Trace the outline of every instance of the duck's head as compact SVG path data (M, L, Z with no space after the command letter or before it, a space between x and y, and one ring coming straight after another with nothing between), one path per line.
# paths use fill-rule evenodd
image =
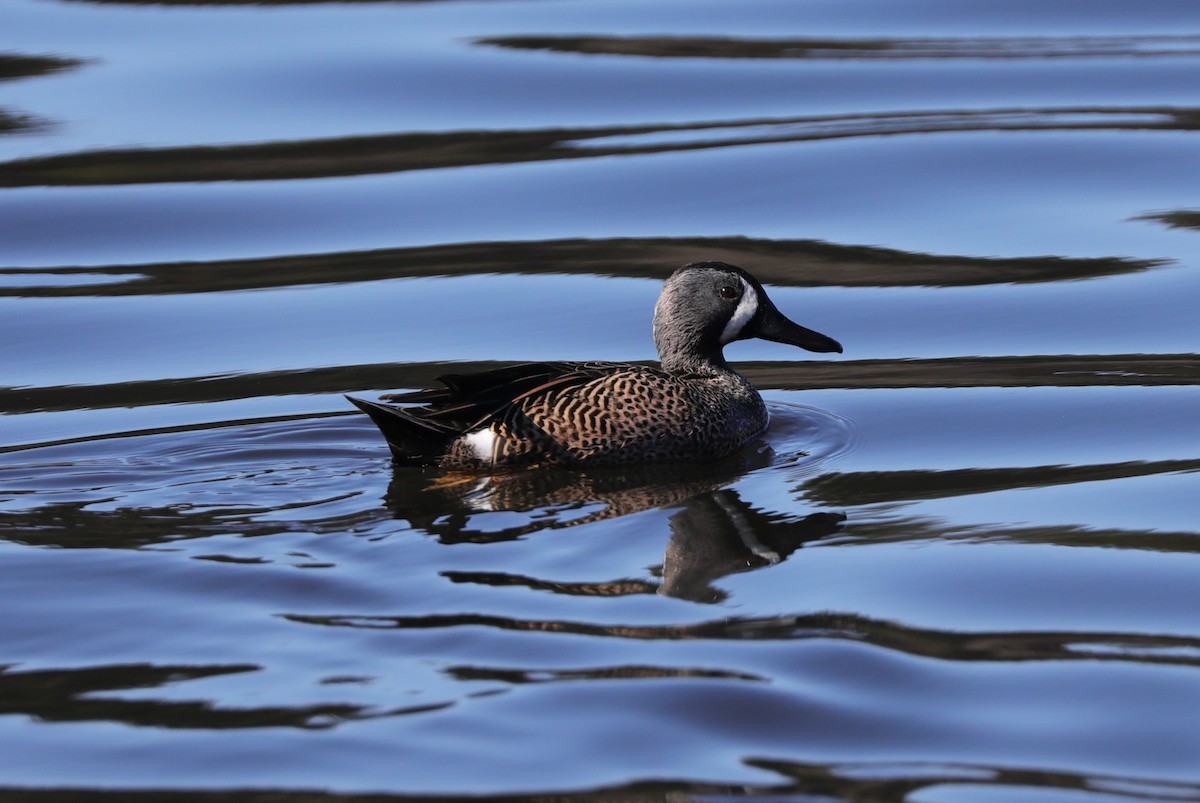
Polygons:
M737 340L757 338L793 345L815 352L842 352L842 346L833 339L795 323L779 312L759 282L743 269L720 262L698 262L682 266L666 281L656 306L654 316L654 339L664 369L670 372L688 372L698 370L707 364L724 365L723 346Z

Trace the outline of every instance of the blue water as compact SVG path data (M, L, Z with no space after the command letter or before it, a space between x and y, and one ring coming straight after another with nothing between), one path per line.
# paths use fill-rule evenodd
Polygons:
M1156 2L571 2L145 3L116 0L10 0L0 7L0 798L19 800L278 800L415 799L1068 801L1200 800L1200 546L1198 293L1200 6ZM679 263L730 260L759 276L785 314L844 343L844 355L816 355L761 341L733 343L726 355L764 391L773 419L764 441L719 464L595 473L536 471L457 482L434 471L392 468L380 433L341 396L429 386L438 374L531 360L655 360L649 321L662 281Z

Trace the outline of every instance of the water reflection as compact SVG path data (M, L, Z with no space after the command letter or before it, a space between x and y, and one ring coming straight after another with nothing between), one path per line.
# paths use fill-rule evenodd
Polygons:
M1172 57L1200 55L1200 35L1134 35L1130 36L1072 36L836 39L794 38L781 39L698 36L507 36L478 39L478 43L513 49L546 51L562 53L665 58L742 59L864 60L957 59L1030 59Z
M744 780L735 784L694 781L641 780L617 785L536 795L472 794L470 801L509 803L518 800L564 803L649 803L738 800L808 803L815 801L891 801L960 799L1073 800L1179 801L1200 799L1200 785L1184 782L1156 781L1142 777L1049 770L1032 766L954 762L852 761L811 762L757 757L745 758L744 765L781 775L784 781L750 783ZM65 790L0 787L0 794L29 803L59 803L66 799L80 803L123 803L154 800L171 803L229 803L230 792L189 789L179 791L124 788ZM235 793L238 803L449 803L465 799L462 795L428 794L372 794L364 796L311 790L291 791L282 788L265 790L241 789Z
M49 56L0 53L0 81L43 75L76 67L83 62L73 59ZM0 134L33 129L45 126L45 122L31 116L13 112L0 108Z
M1200 638L1117 632L1031 631L989 631L967 632L921 627L849 613L823 612L755 617L726 617L687 624L651 625L602 624L590 622L547 619L527 619L479 613L438 614L410 616L285 614L289 621L319 626L371 630L407 631L475 627L507 631L658 641L697 640L834 640L861 643L914 656L964 662L1085 661L1115 661L1200 667Z
M953 524L939 519L908 515L890 515L886 512L876 517L856 517L854 529L839 541L839 546L874 545L890 542L912 542L941 543L950 542L1032 544L1082 548L1121 549L1142 552L1176 553L1182 556L1200 552L1200 531L1170 531L1162 529L1122 529L1080 525L1003 526L979 524Z
M887 471L844 473L829 473L813 479L797 490L806 498L829 505L846 506L935 499L1024 488L1035 488L1200 470L1200 459L1195 460L1133 461L1119 463L1065 466L1057 465L1022 467Z
M619 597L643 594L652 595L658 592L660 585L655 582L632 578L625 578L594 582L568 582L543 579L512 573L467 571L444 571L441 575L452 582L495 587L516 587L568 596L595 597Z
M850 360L837 362L759 361L737 363L738 370L760 389L797 390L826 388L1097 387L1126 386L1186 386L1200 384L1200 354L1165 355L1143 354L1139 355L1062 355L1023 357L973 357L903 360ZM86 385L10 388L0 387L0 411L6 415L81 410L145 407L168 404L197 404L259 398L263 387L271 387L275 396L332 394L337 396L367 388L418 388L431 386L440 374L491 370L515 363L496 361L384 363L286 371L271 371ZM191 431L204 428L327 417L359 417L355 412L337 411L142 430L45 443L0 445L0 453L121 436Z
M96 297L220 292L394 279L508 274L525 275L576 275L664 280L680 265L697 260L751 265L763 284L785 287L954 287L1057 282L1143 272L1166 264L1167 260L1120 257L1068 257L1048 256L1007 258L934 254L808 239L771 239L747 237L645 237L466 243L254 259L87 267L27 268L0 266L0 297Z
M980 109L758 118L718 122L664 123L653 125L407 133L220 146L107 149L22 159L0 163L0 187L117 185L174 182L251 181L348 176L446 168L603 157L614 155L657 154L771 143L789 143L860 137L995 131L1194 131L1199 126L1196 109L1147 105L1143 107L1058 107Z
M287 525L266 521L255 521L253 516L232 516L220 510L189 510L183 505L156 507L120 507L112 510L92 509L93 501L69 501L38 506L29 510L0 512L0 540L32 546L48 546L71 549L135 549L187 539L225 535L233 531L245 536L265 536L287 531ZM114 489L109 494L120 493Z
M363 427L344 427L319 415L264 422L231 422L168 428L140 437L94 436L15 456L0 466L0 543L67 549L138 550L200 539L205 545L196 551L182 546L195 558L257 562L306 567L314 565L300 550L282 546L288 533L345 533L392 521L374 500L360 505L364 484L363 445L371 434Z
M669 518L670 537L659 574L662 583L626 578L587 583L566 583L500 572L442 572L452 582L499 586L517 586L571 596L619 596L656 593L704 603L722 602L727 595L711 585L721 577L780 563L806 542L836 533L846 516L839 513L765 511L742 499L738 490L727 486L753 472L807 460L808 454L777 455L770 445L760 442L726 459L709 464L672 463L589 470L544 469L482 476L396 466L385 502L394 515L445 544L504 542L539 532L579 526L657 508L679 507Z
M77 59L38 55L29 55L6 53L0 53L0 81L47 74L72 68L79 66L82 62Z
M1164 224L1170 228L1183 228L1200 230L1200 210L1175 210L1166 212L1152 213L1134 218L1141 220L1153 220Z
M703 496L733 482L749 472L772 464L774 452L762 442L723 460L708 464L661 464L585 470L543 469L482 476L396 466L385 501L392 514L444 543L486 543L510 540L540 531L558 529L634 514L647 509L691 504L693 497Z
M663 562L661 594L702 603L717 603L727 600L727 593L712 586L713 582L727 575L749 571L782 562L806 542L824 538L838 531L846 517L841 513L818 512L802 517L762 511L743 501L735 490L725 489L691 499L670 521L671 536Z
M472 666L454 666L446 668L445 672L456 679L466 681L496 681L517 685L566 681L630 679L634 680L672 678L711 678L715 679L766 682L767 678L761 676L733 671L686 667L636 666L616 666L567 670L529 670Z
M0 716L10 755L0 799L306 802L360 800L512 799L534 793L562 800L1046 798L1199 799L1186 706L1200 667L1189 560L1200 550L1181 473L1200 471L1187 454L1200 355L1168 332L1155 344L1136 339L1186 296L1187 233L1200 229L1195 194L1178 177L1198 122L1193 69L1200 36L1069 36L1072 33L1196 30L1195 18L1168 3L1091 6L1085 18L1060 4L428 3L310 0L26 0L1 13L44 47L100 55L64 80L0 82L0 133L35 123L24 111L70 122L41 138L0 137L14 153L46 157L0 163L0 184L31 223L19 235L32 242L66 219L83 227L32 248L38 267L0 254L0 292L22 334L10 378L0 379L0 543L8 569ZM729 465L639 476L538 474L454 483L432 474L394 475L366 418L341 408L340 392L424 387L444 373L499 368L568 328L593 290L634 297L683 262L708 259L748 265L774 287L822 287L833 315L855 312L887 347L838 363L753 362L739 367L759 388L822 389L814 401L860 421L834 460L759 451ZM467 308L492 300L489 273L535 301L558 281L569 290L563 320L541 326L527 340L468 315L455 337L432 352L327 344L311 323L376 320L350 304L393 290L401 320L439 284ZM591 200L502 230L463 233L477 217L453 187L506 187L513 217L546 197ZM681 201L682 213L631 217L614 167ZM379 214L348 232L310 234L305 221L327 217L327 194ZM970 335L919 335L902 320L952 311ZM1128 323L1098 341L1063 332L1061 318ZM244 207L259 231L221 235L222 209ZM161 242L151 264L125 265L134 242ZM1006 387L1080 390L925 393L912 388ZM233 35L226 59L187 45ZM477 37L508 32L595 32L589 37ZM315 177L396 174L374 181L299 181ZM525 237L525 242L448 242L462 237ZM843 292L837 287L974 289ZM954 254L1056 254L1015 260ZM404 213L408 193L422 205L415 220Z
M826 763L760 758L746 759L746 765L775 772L792 780L790 784L770 787L770 794L783 796L818 795L840 800L903 801L921 799L939 800L996 799L1035 800L1044 794L1047 800L1076 799L1062 796L1063 792L1080 792L1087 799L1169 801L1195 799L1200 795L1200 785L1146 780L1141 778L1047 770L1042 768L953 762L860 762ZM935 795L927 798L920 794L922 790Z
M722 577L780 563L805 543L827 537L839 530L845 516L839 513L818 512L799 518L758 510L742 500L734 489L723 489L689 499L670 519L671 534L661 567L657 571L662 583L628 578L597 582L560 582L507 573L446 571L442 575L454 582L503 587L520 587L570 596L593 596L608 597L655 593L701 603L719 603L728 599L728 593L711 585Z
M346 705L324 705L291 707L219 708L207 700L185 701L129 699L103 695L124 690L160 688L186 681L225 675L261 671L258 665L181 666L141 664L126 664L66 669L52 669L21 671L0 667L0 715L22 715L43 722L78 722L101 721L141 727L208 729L279 727L307 728L326 727L335 722L364 715L365 708Z
M338 2L352 6L375 3L388 4L425 4L447 2L462 2L462 0L65 0L69 2L76 2L89 4L123 6L153 6L176 7L207 6L298 6L337 3Z
M31 127L32 122L29 118L13 114L0 109L0 134L6 133L20 129Z
M904 510L913 503L1026 489L1039 489L1188 473L1200 470L1200 460L1165 460L1094 464L988 468L929 471L919 470L830 473L817 477L794 489L798 497L813 504L858 508L854 529L838 542L841 546L874 545L890 542L960 542L1052 545L1062 547L1118 549L1186 555L1200 552L1200 531L1149 527L1124 529L1083 524L1039 524L1001 526L994 524L950 522ZM1026 517L1019 508L1010 513L1018 522ZM1086 515L1080 514L1079 522L1087 521Z

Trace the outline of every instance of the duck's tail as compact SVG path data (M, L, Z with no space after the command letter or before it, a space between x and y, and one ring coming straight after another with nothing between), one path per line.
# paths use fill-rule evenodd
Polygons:
M346 395L348 400L369 416L385 437L396 462L411 465L434 465L444 455L457 433L425 420L403 408L364 400Z

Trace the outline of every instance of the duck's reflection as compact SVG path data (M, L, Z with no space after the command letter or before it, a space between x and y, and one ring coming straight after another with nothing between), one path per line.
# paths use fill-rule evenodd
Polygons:
M696 496L687 502L670 520L671 536L666 549L662 570L661 594L699 602L711 603L723 601L728 595L711 584L722 577L780 563L806 542L822 538L837 532L846 518L841 513L816 512L799 519L756 509L742 499L734 489L727 488Z
M680 505L698 495L730 485L752 471L778 461L773 450L763 442L723 460L702 464L668 463L585 470L573 470L550 468L497 474L489 476L449 473L434 469L395 468L385 501L392 514L445 543L486 543L511 540L543 530L563 528L637 513L645 510Z
M456 582L525 587L576 596L616 596L657 593L703 603L722 602L728 595L712 584L722 577L782 562L804 543L836 533L845 518L841 513L815 512L806 515L765 511L743 500L735 488L726 487L754 469L767 466L776 458L766 445L720 463L705 466L663 465L600 471L530 471L480 478L396 468L386 500L394 515L446 543L506 541L546 529L556 529L628 515L653 508L679 508L669 519L670 535L658 582L628 578L586 583L566 583L501 572L446 572L447 577Z

